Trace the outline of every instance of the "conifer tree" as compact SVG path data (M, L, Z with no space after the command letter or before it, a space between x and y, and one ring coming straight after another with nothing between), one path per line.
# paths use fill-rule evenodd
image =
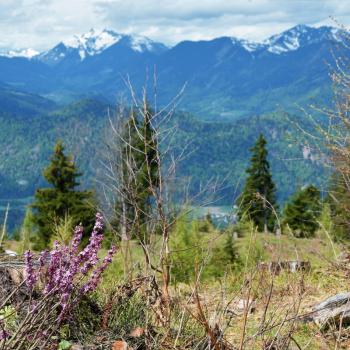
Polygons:
M239 220L247 219L251 220L260 232L274 229L276 217L273 211L277 209L275 192L275 188L270 171L270 166L267 157L268 153L266 147L267 142L261 133L256 143L250 150L252 154L249 167L246 171L248 175L242 193L238 198L236 203L239 208L238 215Z
M314 235L319 226L317 219L320 215L321 211L321 202L319 189L311 185L297 192L292 196L291 200L286 206L283 214L283 223L289 226L297 237L310 237Z
M94 196L92 191L80 191L76 189L79 185L78 178L82 175L78 171L72 157L64 154L64 147L61 141L57 141L50 163L43 173L44 177L51 186L47 188L38 189L35 194L35 200L31 207L34 209L33 216L33 220L38 229L37 238L35 244L35 249L42 249L47 247L54 232L55 224L62 220L67 216L71 217L75 226L82 222L88 233L93 223L94 217Z

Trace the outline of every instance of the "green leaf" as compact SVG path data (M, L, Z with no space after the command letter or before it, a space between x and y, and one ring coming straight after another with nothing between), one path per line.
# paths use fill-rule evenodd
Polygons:
M70 349L72 345L69 341L65 340L63 340L59 343L58 350L65 350Z

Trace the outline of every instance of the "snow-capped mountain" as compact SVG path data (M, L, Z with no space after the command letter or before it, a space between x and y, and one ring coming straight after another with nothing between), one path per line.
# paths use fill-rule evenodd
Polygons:
M341 42L344 32L336 28L324 26L319 28L316 28L304 25L298 25L290 29L279 34L274 35L261 42L256 42L243 39L231 38L233 44L242 46L246 51L255 52L267 51L273 54L280 54L296 50L302 47L327 40Z
M98 30L93 29L81 35L76 35L61 42L51 49L40 53L32 49L14 50L2 53L0 51L0 56L13 57L24 57L30 59L34 58L49 65L55 65L66 59L70 59L76 62L80 62L89 57L98 55L115 45L120 45L137 53L149 53L160 54L170 49L167 46L142 36L121 34L108 29ZM252 54L267 51L273 54L281 54L296 50L302 47L327 40L334 41L341 41L343 31L332 27L321 27L317 28L304 25L298 25L279 34L272 36L261 42L257 42L231 37L232 45L237 45Z
M348 35L341 30L329 27L316 28L303 25L299 25L260 42L228 37L197 41L183 41L170 48L141 36L120 34L109 30L92 30L82 35L73 37L60 43L53 48L29 59L14 59L10 57L0 57L0 83L22 87L26 91L54 97L56 101L68 100L77 96L87 96L101 94L112 100L116 94L125 90L125 77L129 76L137 88L142 87L145 82L145 78L155 67L159 81L163 81L164 95L171 98L177 94L180 87L187 83L185 105L190 106L194 112L198 108L211 117L221 115L244 115L272 110L277 105L286 104L300 100L318 91L322 94L329 92L329 65L334 64L333 47L340 48L337 57L350 57L346 46L338 44Z
M304 25L298 25L280 34L271 37L264 41L263 45L264 44L268 51L272 53L279 54L290 51L294 51L302 47L313 44L322 42L326 40L331 41L342 41L342 31L338 29L326 26L318 28L311 27Z
M62 42L62 43L66 48L77 49L82 60L88 55L95 55L100 53L107 48L116 43L122 38L122 35L109 30L97 31L95 29L91 29L90 31L86 33L79 36L76 35Z
M53 48L45 52L41 53L37 58L41 61L50 64L56 64L69 57L83 61L88 57L98 55L114 45L121 44L138 53L149 52L157 53L165 50L166 46L160 43L157 43L146 37L135 35L130 35L120 34L108 29L100 30L91 29L89 32L81 35L76 35L68 39L63 41Z

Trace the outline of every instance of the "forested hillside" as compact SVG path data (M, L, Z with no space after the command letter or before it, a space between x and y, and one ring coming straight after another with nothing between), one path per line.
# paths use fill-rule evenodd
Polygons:
M279 199L283 201L299 186L310 183L322 184L326 178L321 167L317 162L318 155L307 148L299 131L292 121L298 121L306 130L311 127L304 116L287 116L283 113L273 113L230 122L208 122L186 112L177 111L169 122L176 127L175 139L171 142L177 146L175 152L179 152L182 148L187 147L184 159L178 164L177 171L184 184L190 183L189 189L192 195L196 194L201 186L211 180L219 179L220 185L212 199L216 205L232 205L241 188L245 175L244 171L248 160L249 149L260 132L264 132L269 142L271 162ZM101 160L107 141L109 125L109 114L112 118L117 108L95 99L86 99L70 104L65 107L58 107L49 101L34 95L5 90L2 96L9 104L3 104L3 110L0 115L0 123L7 126L1 130L0 145L2 149L0 162L1 166L0 172L1 180L0 194L4 207L8 199L15 200L26 198L34 194L35 189L43 185L42 171L47 164L55 142L59 139L63 140L69 152L73 154L79 167L84 170L82 181L84 186L98 187L96 179L104 181ZM21 96L17 109L14 113L11 103ZM22 217L12 209L11 216Z

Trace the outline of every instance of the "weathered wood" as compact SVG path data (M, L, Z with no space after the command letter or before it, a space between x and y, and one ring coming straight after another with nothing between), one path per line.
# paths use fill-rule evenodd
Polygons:
M8 255L10 254L0 254L0 302L2 301L15 290L16 290L10 302L18 302L22 301L27 298L28 294L26 287L22 283L25 277L24 274L24 265L23 257Z
M316 323L320 328L328 328L334 325L336 328L345 327L350 325L350 292L345 293L340 293L328 298L321 303L317 304L313 307L311 312L308 316L304 318L304 321L312 321Z
M298 271L308 271L311 269L311 265L309 261L273 261L269 262L262 262L258 264L258 270L262 271L266 271L272 274L273 274L277 275L283 271L294 273Z

